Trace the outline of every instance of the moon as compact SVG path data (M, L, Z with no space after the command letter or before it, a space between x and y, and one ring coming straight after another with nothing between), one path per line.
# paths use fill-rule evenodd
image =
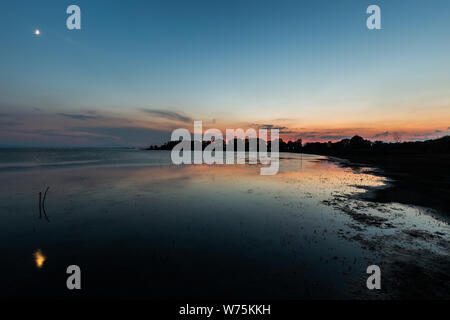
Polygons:
M40 31L41 30L37 29L34 31L35 35L38 35L36 36L40 35Z

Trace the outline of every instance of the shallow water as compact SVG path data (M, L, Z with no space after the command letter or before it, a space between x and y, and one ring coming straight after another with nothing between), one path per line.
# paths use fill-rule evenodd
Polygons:
M0 188L0 245L2 254L0 290L1 297L60 297L77 295L91 297L202 298L349 298L376 295L366 289L366 266L376 264L391 270L390 264L399 252L419 264L424 251L448 262L450 230L446 222L430 215L429 209L397 204L378 204L355 198L369 187L383 187L386 179L364 170L357 171L326 161L326 157L291 154L282 154L279 173L274 176L261 176L258 165L208 165L175 166L170 164L170 153L162 151L116 150L24 150L4 151L0 152L2 182ZM70 293L66 288L66 267L75 264L82 269L82 291ZM50 186L45 203L47 220L39 209L39 192L43 192ZM395 297L394 291L382 293Z

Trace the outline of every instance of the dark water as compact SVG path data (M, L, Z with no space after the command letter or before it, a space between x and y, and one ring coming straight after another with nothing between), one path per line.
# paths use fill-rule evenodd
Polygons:
M90 166L99 166L142 165L151 166L169 164L171 163L170 158L166 152L142 152L142 150L132 149L111 149L73 148L63 149L59 148L53 149L19 149L0 149L0 171L9 171L23 169L65 168L69 167Z
M390 254L396 246L402 247L408 258L420 260L422 253L428 252L447 261L449 254L448 241L450 233L448 224L429 215L427 209L397 204L377 205L361 200L347 198L342 203L339 199L364 193L366 187L383 187L384 179L363 170L356 172L327 161L325 157L283 154L280 163L280 173L274 176L261 176L257 165L171 166L170 152L130 150L74 150L0 150L0 168L2 179L0 190L0 244L2 259L0 266L0 297L63 297L67 296L139 298L284 298L296 299L317 298L355 298L363 292L369 295L365 286L367 277L366 269L370 264L388 265L392 258ZM66 287L66 267L75 264L82 269L82 291L69 292ZM38 197L47 187L46 212L48 219L39 214ZM350 213L355 211L384 219L378 224L369 223ZM432 241L404 233L412 230L440 236ZM362 240L382 239L375 249Z

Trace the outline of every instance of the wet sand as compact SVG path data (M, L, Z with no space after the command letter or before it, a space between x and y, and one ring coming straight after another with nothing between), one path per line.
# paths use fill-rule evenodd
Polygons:
M389 222L394 218L392 214L393 204L400 203L422 209L424 213L447 225L450 220L448 202L443 200L447 195L448 189L438 194L447 182L446 178L448 174L447 169L441 171L439 178L434 175L439 169L445 156L422 156L395 157L379 159L358 157L351 160L329 157L323 161L330 161L344 168L348 168L356 172L368 172L377 176L386 177L386 185L382 187L367 187L365 193L341 196L336 196L327 203L351 216L362 225L398 229L394 234L371 237L366 237L361 234L346 238L359 242L370 250L377 251L384 260L388 277L386 284L386 294L380 294L379 298L398 299L450 299L450 266L449 262L450 242L445 232L424 230L424 224L414 223L409 229ZM426 248L414 248L414 241L441 249L437 252ZM363 213L368 208L373 208L384 215L370 215ZM365 227L355 226L355 230L365 231ZM367 167L368 163L379 166ZM418 205L429 205L428 209ZM429 171L425 169L433 166Z
M450 161L450 155L446 154L415 154L379 155L370 156L366 155L350 155L344 159L329 157L335 160L341 165L353 168L373 167L373 174L377 174L385 177L389 177L390 183L388 187L376 190L370 195L374 201L387 203L396 202L433 208L443 216L450 218L450 181L450 168L448 164Z

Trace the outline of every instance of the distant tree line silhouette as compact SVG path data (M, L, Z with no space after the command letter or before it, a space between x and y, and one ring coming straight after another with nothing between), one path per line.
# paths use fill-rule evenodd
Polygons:
M334 143L332 142L319 143L319 142L305 144L302 148L302 153L339 156L354 155L385 155L408 154L446 153L450 153L450 136L447 136L437 139L423 141L407 142L389 142L364 140L361 136L356 135L350 139L344 139Z
M237 151L237 148L240 143L244 143L245 151L259 151L260 144L266 145L267 151L271 151L271 141L266 141L258 138L254 139L239 139L235 138L233 142L234 144L234 151ZM279 139L279 152L293 152L297 153L301 152L302 146L302 140L300 139L293 141L284 142L282 139ZM147 150L172 150L180 141L169 141L160 146L155 145L151 145ZM220 141L202 141L202 151L209 145L214 142L220 143ZM222 139L223 150L227 150L228 144ZM191 141L191 150L195 150L194 149L195 144L201 142L195 141ZM257 149L253 149L254 145Z
M303 145L301 139L286 142L279 138L279 151L283 152L302 153L337 156L354 155L360 155L407 154L447 153L450 153L450 136L446 136L441 138L431 140L410 142L392 142L374 141L366 140L360 136L356 135L349 139L343 139L337 142L314 142ZM267 142L258 138L253 141L246 139L236 139L234 141L234 151L237 150L238 143L244 143L245 151L259 151L260 143L265 144L269 152L271 149L271 141ZM169 141L160 146L152 145L146 150L170 150L181 141ZM202 150L203 150L214 141L202 141ZM201 142L191 141L191 150L194 150L195 144ZM227 143L223 140L224 151L227 147ZM256 150L251 149L256 144Z

